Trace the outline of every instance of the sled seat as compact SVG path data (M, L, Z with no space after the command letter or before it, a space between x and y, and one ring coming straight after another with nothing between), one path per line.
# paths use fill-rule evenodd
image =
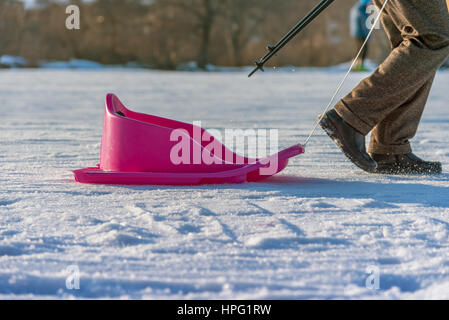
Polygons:
M262 180L278 173L286 167L289 159L303 153L305 149L300 145L296 145L264 159L247 158L233 152L212 136L204 129L194 125L160 117L134 112L126 108L115 94L107 94L105 105L103 132L101 143L100 164L95 167L91 167L74 171L75 179L79 183L98 184L143 185L189 185L254 182Z

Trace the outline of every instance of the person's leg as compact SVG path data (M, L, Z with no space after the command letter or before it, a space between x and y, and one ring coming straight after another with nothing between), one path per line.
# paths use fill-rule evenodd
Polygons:
M369 153L374 154L405 154L411 152L409 140L415 136L423 112L435 77L435 73L430 76L426 83L421 87L411 99L403 104L390 114L375 127L372 132ZM382 23L389 39L391 43L392 49L398 47L402 41L402 37L401 33L390 16L386 14L382 16ZM375 0L380 7L383 3L381 1Z
M408 154L412 151L409 140L415 136L435 77L435 72L415 94L411 99L393 111L372 130L370 145L368 152L372 154L389 154L393 155Z
M370 172L377 172L378 165L366 151L365 135L360 133L361 130L357 130L346 122L337 114L335 110L332 110L323 116L323 118L320 122L321 126L336 143L337 145L348 158L356 165L365 171ZM385 10L381 17L381 21L389 39L390 39L392 50L400 45L403 40L401 33L393 22L393 21ZM381 0L375 0L377 7L382 6ZM358 52L363 43L360 43L358 47Z
M416 134L417 126L414 130L411 137L405 136L400 127L392 124L397 123L420 123L415 119L420 119L424 110L425 105L432 86L435 75L434 73L429 79L411 100L412 104L414 102L419 104L422 108L416 108L415 112L404 112L404 110L409 110L410 100L393 112L373 129L371 137L369 152L372 154L382 154L387 153L391 146L385 146L386 141L398 141L402 148L393 148L400 153L411 151L409 140ZM400 30L397 28L392 19L388 14L383 14L381 18L382 24L391 44L392 50L399 46L403 40ZM374 0L378 6L382 6L383 2L378 0Z
M368 49L368 43L367 43L362 50L359 58L356 63L354 67L354 70L359 70L363 69L365 60L367 55ZM358 54L364 43L366 39L367 38L356 38L356 49L355 53Z
M408 141L404 144L404 137L413 137L420 119L416 115L421 113L428 95L428 88L431 84L430 80L449 54L449 16L447 11L441 9L444 4L444 0L429 0L424 3L419 0L390 0L383 18L383 22L394 48L389 56L370 77L361 82L356 89L336 105L335 110L347 123L364 135L368 133L378 124L387 118L389 123L393 121L393 116L397 116L397 131L401 133L389 138L388 132L384 132L383 147L383 152L396 153L406 153L411 150ZM398 115L412 111L414 115L412 119ZM401 39L400 41L394 28L400 31ZM383 4L383 0L375 0L377 5ZM403 123L401 119L406 119L411 122ZM380 134L380 126L375 134Z
M363 49L361 53L361 68L363 69L365 66L365 61L367 57L369 45L369 42L367 42ZM361 44L361 46L365 43L366 39L362 39Z

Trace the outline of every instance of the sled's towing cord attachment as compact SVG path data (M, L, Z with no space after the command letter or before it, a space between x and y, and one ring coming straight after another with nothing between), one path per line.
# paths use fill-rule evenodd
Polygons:
M294 27L283 37L275 47L268 46L268 53L258 62L256 62L256 68L247 76L250 77L255 74L259 70L264 71L263 68L266 62L267 62L280 50L301 31L331 4L336 0L323 0L315 7ZM313 129L305 141L301 146L305 149L311 139L315 133L321 121L329 109L330 109L350 74L355 64L369 41L374 30L379 23L380 18L386 7L389 1L390 0L385 0L385 1L376 18L370 30L368 35L356 56L353 60L348 70L343 79L337 88L330 101L316 123Z

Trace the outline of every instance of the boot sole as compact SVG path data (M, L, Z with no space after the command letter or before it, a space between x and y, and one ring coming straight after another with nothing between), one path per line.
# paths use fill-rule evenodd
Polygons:
M322 128L335 143L347 158L358 167L363 170L370 173L376 173L377 167L373 167L365 165L362 163L355 157L352 154L344 145L342 141L343 140L339 134L338 136L338 131L333 122L331 118L326 114L320 122L320 125Z
M407 168L395 166L387 165L379 165L375 172L376 173L380 174L395 175L437 175L442 174L442 166L435 166L435 168L428 168L427 170L423 169L416 169L411 167Z

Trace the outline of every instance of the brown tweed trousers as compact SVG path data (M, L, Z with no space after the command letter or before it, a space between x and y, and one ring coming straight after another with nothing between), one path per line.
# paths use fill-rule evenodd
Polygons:
M412 152L409 140L415 136L429 95L436 72L449 56L449 16L445 0L390 0L381 18L382 24L392 45L392 50L390 54L371 76L364 80L348 95L336 104L335 110L345 121L361 133L365 135L372 131L369 153L378 154L406 154ZM385 0L373 0L377 7L381 7Z

